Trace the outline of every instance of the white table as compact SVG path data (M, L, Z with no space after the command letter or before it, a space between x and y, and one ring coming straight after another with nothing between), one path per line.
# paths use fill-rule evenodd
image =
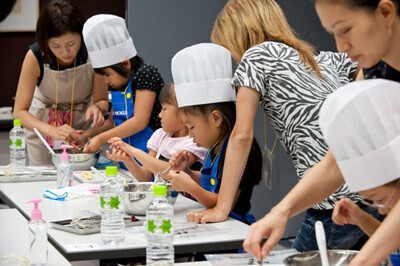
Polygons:
M237 249L241 247L242 243L248 232L249 226L231 218L224 222L218 223L199 225L186 222L186 213L189 211L197 211L205 208L201 205L180 195L179 195L174 207L175 211L175 224L177 229L191 227L195 227L191 234L183 235L177 235L174 240L175 254L177 255L190 254L200 252L211 252ZM49 239L62 254L70 261L81 260L145 257L145 250L147 243L143 227L131 227L126 229L126 238L124 243L116 247L110 247L102 245L99 233L88 235L78 235L62 231L52 228L48 228ZM25 217L29 218L30 212L32 208L31 204L24 204L29 199L35 197L41 197L43 193L46 189L54 188L56 185L56 181L43 181L39 182L7 183L0 183L0 196L9 206L18 208ZM68 201L58 201L43 198L40 208L46 221L53 221L66 219L70 219L76 210L90 210L100 214L99 195L93 197L81 199L76 199Z
M29 233L26 219L18 210L14 209L0 209L0 233L1 237L0 252L0 257L14 253L22 255L29 259ZM50 244L48 244L48 265L72 265Z

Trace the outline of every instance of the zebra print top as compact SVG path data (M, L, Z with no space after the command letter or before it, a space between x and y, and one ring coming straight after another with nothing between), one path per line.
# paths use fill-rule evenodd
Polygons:
M241 86L251 87L261 93L261 105L281 143L291 157L299 177L300 178L314 165L320 161L326 153L328 148L321 133L318 122L320 109L327 96L338 88L352 81L358 64L352 62L344 53L322 52L315 58L320 68L323 78L321 79L302 62L297 51L284 43L268 41L249 49L244 55L232 79L232 84L235 89ZM322 202L312 207L317 210L332 209L335 203L343 197L347 197L358 203L362 198L356 193L350 193L345 183L337 191Z

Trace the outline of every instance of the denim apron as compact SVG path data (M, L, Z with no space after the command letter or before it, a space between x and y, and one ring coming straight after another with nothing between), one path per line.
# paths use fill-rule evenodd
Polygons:
M229 137L227 137L224 143L217 156L216 156L213 161L210 156L209 156L212 151L213 148L209 149L205 157L205 159L202 166L201 173L201 187L211 192L218 193L219 191L218 186L219 182L217 178L219 161L220 159L221 152L226 149L228 141L229 141Z
M124 91L111 91L111 99L113 110L113 120L116 126L120 125L129 119L134 116L134 94L131 87L132 81L134 76L133 74L128 82L127 86ZM122 140L132 146L144 151L144 152L148 153L147 142L153 133L153 130L147 125L146 128L139 132ZM124 164L120 162L121 167L127 169Z
M220 159L221 152L227 148L228 140L229 142L229 137L227 137L223 145L216 158L212 161L210 156L209 156L212 149L208 150L201 170L201 187L211 192L218 193L219 191L218 186L219 182L217 178L219 161ZM252 214L248 213L244 216L238 213L231 211L229 215L230 217L248 224L251 224L255 222L255 218Z

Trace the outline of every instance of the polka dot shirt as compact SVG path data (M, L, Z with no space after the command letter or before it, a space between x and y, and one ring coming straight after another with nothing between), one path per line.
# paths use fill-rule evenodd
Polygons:
M161 109L161 105L159 104L158 97L161 89L164 85L163 79L158 71L158 69L148 64L142 64L142 66L136 71L135 76L132 81L132 90L146 90L155 91L157 94L156 98L150 118L149 125L154 131L161 127L160 120L158 116Z

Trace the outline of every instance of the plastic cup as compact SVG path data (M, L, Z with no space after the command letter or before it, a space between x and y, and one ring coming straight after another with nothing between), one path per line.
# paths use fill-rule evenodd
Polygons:
M393 266L400 266L400 254L391 254L390 257L391 261Z

